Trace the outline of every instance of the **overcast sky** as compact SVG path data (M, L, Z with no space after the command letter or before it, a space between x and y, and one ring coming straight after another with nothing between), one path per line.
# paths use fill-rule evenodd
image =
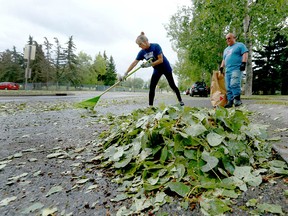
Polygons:
M135 0L0 0L0 52L8 49L12 50L13 46L16 46L17 51L22 52L27 42L30 34L40 45L44 43L44 37L48 38L49 42L55 44L53 37L57 37L63 47L71 35L77 48L76 54L82 51L90 55L94 59L96 54L105 52L109 57L112 55L115 61L117 73L123 74L134 59L140 49L135 42L136 38L143 30L151 43L159 43L162 48L164 54L173 66L178 57L172 49L171 44L167 35L164 25L169 23L170 17L177 12L178 8L185 5L191 6L191 0L145 0L141 1ZM146 80L150 78L152 70L142 69L138 71L136 76Z

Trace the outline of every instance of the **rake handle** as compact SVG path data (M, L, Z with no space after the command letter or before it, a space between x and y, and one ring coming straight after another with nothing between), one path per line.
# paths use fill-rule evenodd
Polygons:
M120 80L118 81L113 85L111 86L99 95L99 97L103 95L104 94L109 91L123 81ZM140 66L134 70L127 75L126 74L125 79L132 75L133 74L141 68L141 66Z

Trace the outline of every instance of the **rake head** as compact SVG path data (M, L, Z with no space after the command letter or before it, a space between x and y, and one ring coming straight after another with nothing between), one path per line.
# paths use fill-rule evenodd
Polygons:
M101 96L99 96L92 98L78 103L77 102L76 107L81 108L83 108L93 110L98 101L99 101L100 97Z

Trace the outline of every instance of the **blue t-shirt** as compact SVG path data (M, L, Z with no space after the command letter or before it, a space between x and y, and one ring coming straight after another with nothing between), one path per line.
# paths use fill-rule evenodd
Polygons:
M230 72L235 70L239 70L242 62L242 55L247 52L248 52L248 50L244 44L240 42L237 42L232 45L233 46L228 46L224 51L223 58L225 62L226 72Z
M148 60L152 58L152 60L153 62L157 60L158 58L157 56L161 54L163 55L163 63L154 66L154 72L158 72L157 71L164 73L165 72L172 72L172 69L169 62L166 57L165 57L159 44L154 43L150 43L150 47L148 49L144 50L140 50L136 58L138 61L145 59Z

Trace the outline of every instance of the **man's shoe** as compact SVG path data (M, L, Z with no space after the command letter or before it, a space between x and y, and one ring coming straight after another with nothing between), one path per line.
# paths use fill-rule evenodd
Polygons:
M242 105L242 101L240 100L236 100L236 98L234 103L236 108L237 107L239 106Z
M180 106L184 106L184 102L182 101L180 101Z
M229 108L233 107L233 100L229 101L228 102L224 107L225 108Z
M242 103L241 98L240 100L240 95L236 96L234 98L235 102L234 100L235 107L237 107L241 105Z

